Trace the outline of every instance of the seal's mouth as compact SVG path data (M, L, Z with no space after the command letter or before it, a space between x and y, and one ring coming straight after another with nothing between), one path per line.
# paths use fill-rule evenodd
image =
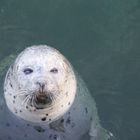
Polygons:
M51 96L48 94L44 92L40 92L42 93L37 93L34 100L34 105L36 108L37 109L42 109L46 108L46 106L50 105L52 102Z

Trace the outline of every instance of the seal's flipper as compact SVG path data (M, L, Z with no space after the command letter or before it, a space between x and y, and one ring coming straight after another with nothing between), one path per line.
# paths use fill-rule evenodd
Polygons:
M89 134L90 136L90 140L115 140L115 138L113 134L109 131L108 131L105 129L101 127L98 129L98 133L94 133L96 132L91 129ZM97 134L97 135L96 136L96 134Z
M105 129L100 125L101 124L97 122L99 122L99 118L97 117L96 116L96 120L92 120L91 125L89 132L90 140L111 140L110 137L114 135L113 134Z

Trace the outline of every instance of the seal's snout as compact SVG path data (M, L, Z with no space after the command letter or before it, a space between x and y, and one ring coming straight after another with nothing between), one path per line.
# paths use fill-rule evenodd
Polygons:
M45 81L38 81L35 83L37 87L39 90L39 92L45 92L47 84L47 82Z
M41 92L37 94L35 100L35 106L37 109L41 109L45 108L45 105L50 104L52 103L52 99L49 97L51 96L49 96L45 93L43 92Z
M47 83L44 81L38 81L34 84L36 84L38 89L37 90L35 93L35 107L38 109L42 109L46 107L44 106L51 104L52 103L52 99L51 99L49 91L48 92L46 85L47 87Z
M36 83L39 87L40 92L43 92L45 88L46 83L44 82L36 82Z

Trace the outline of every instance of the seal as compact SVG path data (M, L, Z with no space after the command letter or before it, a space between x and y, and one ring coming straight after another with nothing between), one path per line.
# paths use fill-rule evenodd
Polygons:
M8 116L7 118L11 120L10 122L12 125L12 129L10 129L3 127L8 132L10 138L23 140L26 139L33 139L37 140L39 138L43 140L89 140L108 140L110 136L108 135L106 130L101 127L99 120L95 101L91 96L84 82L78 74L74 69L70 63L60 52L53 48L46 45L30 46L24 50L19 54L14 62L10 67L6 75L4 85L4 97L9 111L3 111ZM3 130L2 138L8 139ZM17 135L13 133L17 132L23 136ZM20 129L15 126L18 125Z
M40 46L38 47L34 47L28 48L20 54L17 58L15 62L8 71L5 81L5 98L9 109L16 115L28 121L41 123L43 118L45 117L47 112L49 117L46 117L46 122L53 121L63 116L66 111L70 108L69 102L73 103L76 91L76 83L75 76L72 70L72 68L68 62L63 56L59 54L59 52L52 48L44 46Z

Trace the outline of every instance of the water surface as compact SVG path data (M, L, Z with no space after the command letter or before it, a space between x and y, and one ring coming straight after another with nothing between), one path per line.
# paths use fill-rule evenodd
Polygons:
M90 90L96 101L102 125L106 128L113 132L117 139L118 140L140 140L139 130L140 132L140 85L139 87L140 79L140 0L119 0L115 1L111 0L55 0L32 0L28 1L10 0L0 0L0 58L1 60L8 56L8 55L18 53L26 47L35 44L48 44L60 50L71 62L86 82Z

